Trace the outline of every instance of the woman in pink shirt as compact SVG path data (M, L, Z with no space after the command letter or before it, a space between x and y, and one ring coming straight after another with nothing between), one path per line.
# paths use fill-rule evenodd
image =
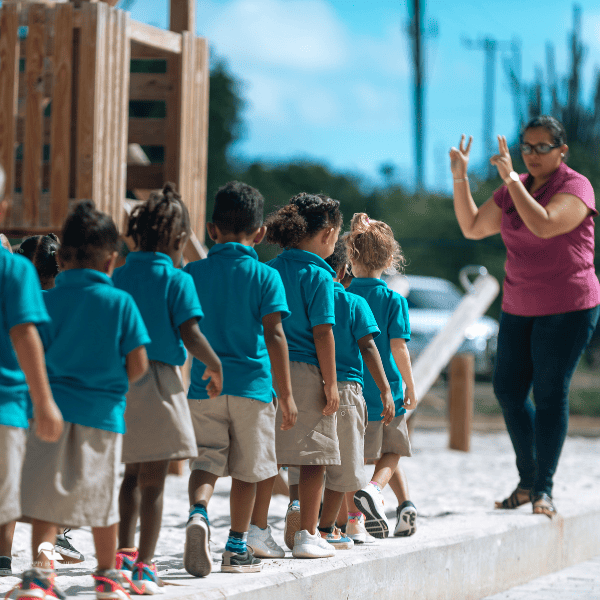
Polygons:
M505 136L498 136L499 153L491 158L505 184L478 208L474 202L469 188L467 169L472 137L466 146L464 134L458 147L450 150L451 168L454 180L454 208L462 232L468 239L481 239L501 232L507 251L497 358L493 384L515 452L520 481L517 487L507 499L496 503L496 508L512 509L531 501L534 512L552 517L557 513L552 498L553 479L567 431L569 414L568 395L572 375L596 325L600 311L600 285L594 269L594 218L597 214L593 189L587 178L569 168L563 160L568 149L564 127L552 116L538 116L528 123L521 134L520 149L528 172L520 175L514 172ZM534 401L529 397L532 389Z

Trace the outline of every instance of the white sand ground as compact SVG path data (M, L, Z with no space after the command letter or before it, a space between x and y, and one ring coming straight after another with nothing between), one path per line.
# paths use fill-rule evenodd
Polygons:
M493 501L510 493L517 481L513 451L506 433L477 433L473 435L471 452L464 453L447 449L447 432L416 429L412 438L414 457L400 461L408 476L412 498L419 511L418 530L414 537L379 541L379 544L404 544L414 546L431 541L442 534L446 537L470 528L475 520L485 519L492 511ZM600 493L600 438L568 437L555 480L554 499L559 511L571 505L596 507ZM193 580L181 567L188 506L187 493L187 477L169 476L167 482L163 526L157 549L156 560L160 575L170 584L192 584L198 590L208 582ZM87 556L83 564L58 567L58 584L71 596L93 597L92 579L88 575L95 567L93 543L90 529L83 528L72 533L72 543ZM228 491L231 479L221 479L208 510L212 527L212 549L215 562L212 578L228 577L243 578L253 575L219 575L220 554L224 549L229 523ZM27 567L31 559L29 547L30 526L18 524L13 549L13 571L18 574ZM283 546L283 523L288 499L277 495L271 504L270 521L276 541ZM287 558L280 561L265 561L264 572L291 568L294 562ZM394 523L396 502L391 489L384 490L388 516ZM0 579L0 593L4 594L19 581L17 576ZM530 505L517 509L519 514L524 516L531 512ZM368 552L364 546L349 551L355 553ZM167 596L174 597L174 587L167 587Z

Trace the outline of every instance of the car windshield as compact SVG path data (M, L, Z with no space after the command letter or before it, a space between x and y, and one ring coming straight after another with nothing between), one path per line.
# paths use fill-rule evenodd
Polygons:
M438 309L452 311L456 309L462 298L461 294L454 287L443 289L411 288L407 297L409 309L413 308L420 309Z

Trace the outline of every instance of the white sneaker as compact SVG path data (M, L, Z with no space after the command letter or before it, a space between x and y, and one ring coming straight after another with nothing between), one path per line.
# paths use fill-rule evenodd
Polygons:
M360 517L349 517L346 527L346 536L353 540L355 544L371 544L377 542L376 538L368 533L365 527L364 515L361 513Z
M292 554L294 558L322 558L331 557L336 554L335 548L321 537L317 529L316 535L312 535L306 530L301 530L296 532L294 539L294 544Z
M417 526L416 527L417 509L411 501L406 501L396 508L397 519L394 532L394 536L399 537L407 537L412 535L416 532Z
M300 530L300 504L298 500L293 500L288 506L285 517L284 537L284 541L287 547L291 550L293 549L295 541L295 533Z
M381 539L388 537L390 528L385 512L383 495L375 486L369 483L363 489L356 492L354 496L354 502L357 509L365 515L365 527L368 532L375 537Z
M261 558L281 558L285 557L285 552L274 540L271 533L271 527L268 525L266 529L261 529L255 525L250 524L248 533L247 544L253 551L254 556Z
M186 526L186 536L183 561L185 570L192 575L196 577L205 577L210 574L212 567L212 558L209 545L210 535L210 528L205 518L197 513L190 517Z

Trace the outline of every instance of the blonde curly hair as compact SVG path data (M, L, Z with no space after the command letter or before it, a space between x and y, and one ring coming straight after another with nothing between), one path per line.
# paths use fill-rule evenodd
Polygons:
M362 265L371 271L390 268L396 271L402 271L406 263L406 260L390 226L381 221L371 220L366 213L355 213L352 219L349 232L345 237L349 257L352 261Z

